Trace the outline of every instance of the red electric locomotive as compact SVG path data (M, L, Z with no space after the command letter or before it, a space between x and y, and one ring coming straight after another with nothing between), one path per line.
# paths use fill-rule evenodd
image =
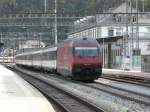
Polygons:
M34 68L38 69L42 69L48 71L56 71L60 74L67 77L70 77L77 80L94 81L92 80L98 79L102 72L102 62L101 55L98 44L96 40L91 38L76 38L72 39L67 39L66 41L62 42L56 46L54 47L50 47L34 51L26 52L18 54L15 57L15 63L18 65L20 65Z
M93 80L98 79L102 72L102 62L100 50L98 44L96 40L91 38L76 38L74 39L70 39L65 41L61 43L57 46L57 72L65 76L69 76L74 79L79 80Z

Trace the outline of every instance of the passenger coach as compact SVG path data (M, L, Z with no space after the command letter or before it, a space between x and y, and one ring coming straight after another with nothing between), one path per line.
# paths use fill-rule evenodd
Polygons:
M77 80L94 80L98 78L101 75L102 71L102 65L101 52L100 52L98 44L96 40L91 38L76 38L74 39L69 39L61 43L54 47L46 48L36 51L29 52L23 53L16 55L15 61L17 65L26 66L38 69L42 69L48 71L58 71L56 72L66 77L70 77Z

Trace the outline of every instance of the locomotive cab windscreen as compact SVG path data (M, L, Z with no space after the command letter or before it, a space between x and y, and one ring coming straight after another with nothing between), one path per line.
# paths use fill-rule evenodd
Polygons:
M74 53L74 56L80 56L78 57L87 56L88 57L99 56L100 52L97 41L92 39L82 38L84 39L75 41L74 51L73 55Z
M77 56L98 56L99 54L99 52L98 47L75 47L74 50L74 55Z

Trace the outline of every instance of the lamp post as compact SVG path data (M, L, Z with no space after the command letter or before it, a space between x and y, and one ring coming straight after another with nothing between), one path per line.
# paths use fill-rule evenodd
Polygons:
M143 5L142 3L143 7L142 5L143 11L144 14L145 10L145 0L143 0Z
M105 51L104 53L105 49L105 45L104 36L103 38L103 68L105 68L105 53L104 55Z
M39 49L41 46L41 35L43 34L39 33L38 32L39 38Z
M55 29L55 45L57 45L58 41L57 35L58 37L57 32L58 32L57 29L57 0L55 0L55 12L54 10L55 14L55 27L54 25Z
M26 40L25 38L26 42L28 38L28 31L27 27L22 27L23 29L26 33Z
M45 0L44 3L44 13L47 13L47 0Z
M0 44L2 41L3 35L1 31L0 40Z

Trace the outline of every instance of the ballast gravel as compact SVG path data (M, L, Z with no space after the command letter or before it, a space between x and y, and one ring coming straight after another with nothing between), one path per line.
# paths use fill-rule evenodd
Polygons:
M130 101L126 99L123 99L119 97L113 95L100 91L94 89L80 84L80 83L69 81L71 80L64 80L60 78L55 77L51 75L49 76L44 74L31 71L30 71L23 69L17 67L17 69L23 71L25 73L37 76L44 80L45 80L50 83L54 85L55 86L62 88L67 91L71 91L72 93L78 95L76 96L81 96L86 99L87 99L91 102L95 104L103 109L107 112L150 112L150 107Z

